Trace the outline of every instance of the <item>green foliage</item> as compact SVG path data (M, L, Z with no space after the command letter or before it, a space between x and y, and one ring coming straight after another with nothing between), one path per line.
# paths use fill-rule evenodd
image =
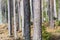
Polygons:
M46 16L46 12L44 10L43 15L45 18Z
M60 26L60 21L57 21L56 25L57 23L57 26Z
M46 31L46 27L44 26L42 26L42 40L49 40L50 38L50 33L49 33Z

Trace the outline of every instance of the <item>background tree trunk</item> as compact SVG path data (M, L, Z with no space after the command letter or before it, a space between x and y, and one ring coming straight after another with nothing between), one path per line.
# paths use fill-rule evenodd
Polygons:
M13 7L14 19L14 36L16 40L17 36L17 30L16 32L17 28L16 21L16 17L15 6L15 0L13 0Z
M30 0L30 4L31 14L31 22L33 23L34 16L33 9L33 0Z
M41 32L42 22L42 3L41 5L42 0L33 0L33 5L34 9L33 7L34 11L34 29L33 40L42 40Z
M53 4L54 8L54 17L57 18L56 7L56 0L53 1L54 6Z
M54 23L53 12L53 4L52 6L53 3L52 2L54 1L50 0L48 2L48 10L49 20L50 28L54 28Z
M13 7L12 3L13 5L13 0L9 0L7 1L8 3L8 31L9 29L8 33L9 31L9 36L13 35L12 34L12 17L13 11Z
M58 21L60 21L60 0L58 0L59 9L58 10Z
M18 32L21 28L21 16L20 5L20 0L17 0L18 9L17 18L17 30Z
M2 0L0 0L0 24L2 24L2 15L1 4Z

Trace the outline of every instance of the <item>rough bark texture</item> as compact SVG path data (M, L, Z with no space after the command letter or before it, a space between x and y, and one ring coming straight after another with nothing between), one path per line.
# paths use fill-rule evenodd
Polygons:
M23 0L24 6L24 32L25 40L31 40L30 37L30 0Z
M41 29L42 25L41 27L42 21L42 5L41 4L42 0L33 0L33 5L34 9L33 7L34 11L34 29L33 40L42 40L42 39L41 36L42 38L41 33Z

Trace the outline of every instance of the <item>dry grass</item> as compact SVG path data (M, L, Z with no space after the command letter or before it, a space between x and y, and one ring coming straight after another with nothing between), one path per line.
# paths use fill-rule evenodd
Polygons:
M14 37L9 37L8 35L8 31L7 27L8 29L7 24L1 24L0 27L0 40L14 40ZM47 27L46 26L46 31L54 35L59 36L60 34L60 27L57 27L54 29ZM17 32L18 38L20 38L20 40L22 40L23 36L22 38L22 30ZM31 39L33 36L33 24L31 27Z
M1 24L0 27L0 40L15 40L14 37L9 37L8 34L8 25L6 24ZM22 40L23 36L22 38L22 29L21 31L17 31L18 38L20 38L20 40ZM31 39L32 37L33 33L32 29L33 31L33 26L31 26Z
M8 25L6 24L1 24L0 27L0 40L14 40L14 37L9 37L8 34ZM17 32L19 38L20 37L21 39L22 35L21 32Z
M46 30L48 32L52 34L53 35L57 35L55 36L60 35L60 27L57 27L53 29L54 28L51 28L47 27Z

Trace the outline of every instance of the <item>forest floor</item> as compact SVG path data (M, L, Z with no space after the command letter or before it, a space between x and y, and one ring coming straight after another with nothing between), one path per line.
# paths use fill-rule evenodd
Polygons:
M7 24L1 24L0 27L0 40L15 40L13 36L11 37L8 36L8 29ZM22 33L21 32L17 32L18 36L18 38L22 38Z
M1 24L0 27L0 40L15 40L13 36L11 37L8 36L8 28L7 24ZM51 39L52 40L60 40L60 26L59 26L54 29L52 29L48 27L46 27L46 31L52 34ZM20 40L22 40L22 31L18 31L17 33L18 35L18 39ZM33 36L33 24L31 27L31 39ZM19 38L20 38L21 39L19 39Z
M15 40L14 36L10 37L8 35L8 25L6 24L1 24L0 27L0 40ZM22 31L17 31L17 37L18 35L17 40L22 40ZM33 30L32 32L33 29L31 25L32 30L31 28L31 35L32 33L31 38L33 34Z
M47 32L51 33L51 39L49 40L60 40L60 26L53 29L48 27L46 29Z
M46 26L46 31L51 34L51 39L49 40L60 40L60 26L57 25L57 23L55 23L55 28L51 28L49 27L49 23L43 23L44 26Z

